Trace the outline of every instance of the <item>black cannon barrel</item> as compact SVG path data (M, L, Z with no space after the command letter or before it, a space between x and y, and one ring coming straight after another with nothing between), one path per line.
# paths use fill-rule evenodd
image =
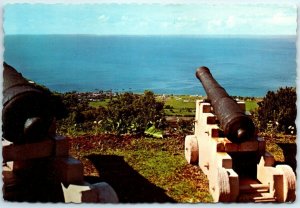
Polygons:
M48 91L27 80L12 67L5 63L4 62L3 79L3 95L2 124L3 138L14 143L28 143L43 140L47 134L53 119L53 113L50 99L52 94Z
M223 87L215 80L207 67L201 66L203 67L198 68L196 72L196 76L202 84L206 92L207 96L210 101L213 108L214 112L219 120L221 129L223 130L225 135L229 140L233 142L240 143L249 139L253 138L255 131L255 127L253 122L244 112L239 106L236 101L231 98L227 93Z

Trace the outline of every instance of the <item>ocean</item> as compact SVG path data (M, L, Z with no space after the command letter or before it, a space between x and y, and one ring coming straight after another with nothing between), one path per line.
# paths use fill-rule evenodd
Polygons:
M296 36L281 37L277 36L151 36L104 36L82 35L6 35L4 39L4 61L15 68L27 78L46 86L51 90L59 92L76 91L83 92L87 91L110 90L117 92L129 91L139 93L145 90L151 90L159 94L178 94L205 95L204 89L195 76L196 68L202 66L207 66L215 78L226 90L230 95L263 97L269 90L276 90L280 87L291 86L296 86Z

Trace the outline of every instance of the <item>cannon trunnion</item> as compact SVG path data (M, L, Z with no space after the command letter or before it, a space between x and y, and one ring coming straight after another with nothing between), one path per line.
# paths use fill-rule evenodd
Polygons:
M209 182L209 190L215 202L290 202L295 200L295 195L296 177L291 167L287 165L278 165L274 167L275 160L273 156L266 151L266 142L261 138L256 135L255 127L248 113L245 112L245 103L233 100L219 84L215 80L207 67L199 67L196 72L196 76L201 82L207 94L208 100L196 100L196 109L194 135L188 135L185 139L185 157L188 163L199 165L202 171L207 175Z

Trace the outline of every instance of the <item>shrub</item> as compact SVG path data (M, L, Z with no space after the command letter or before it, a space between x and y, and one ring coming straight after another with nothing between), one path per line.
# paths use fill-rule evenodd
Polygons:
M106 107L100 106L96 108L89 106L87 96L89 96L74 92L62 94L60 95L66 107L68 114L66 118L58 120L58 131L63 134L72 134L80 132L85 133L92 132L96 133L103 132L107 132L119 134L130 133L139 134L144 133L146 129L153 128L160 130L164 129L166 123L164 115L164 103L162 102L156 101L154 93L150 91L145 91L144 94L140 95L127 92L122 94L117 94L113 97L111 97Z
M185 119L178 118L177 121L177 128L179 132L184 133L192 133L194 128L194 121L193 119L187 120L183 120Z
M255 120L260 131L265 131L263 132L270 131L281 132L291 134L296 134L296 128L295 121L297 112L296 111L296 89L292 87L284 87L286 88L281 88L275 92L269 90L266 95L260 103L258 103L259 106L257 110L254 114L256 118L253 120Z
M117 95L116 99L112 99L108 104L107 111L108 109L107 118L107 124L108 130L118 134L129 133L133 133L138 134L142 133L151 126L155 126L155 128L161 129L165 126L165 121L163 108L164 104L161 102L155 100L154 92L149 91L145 91L143 95L138 95L131 93L127 92L123 94Z

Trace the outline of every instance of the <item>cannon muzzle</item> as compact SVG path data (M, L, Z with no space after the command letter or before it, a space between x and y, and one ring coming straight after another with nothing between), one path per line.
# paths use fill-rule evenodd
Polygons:
M12 67L5 63L4 62L3 79L3 95L2 124L3 138L9 141L20 144L21 143L28 143L38 141L45 139L46 136L55 116L54 113L54 108L51 96L51 92L27 80Z
M206 92L207 96L210 101L212 106L213 106L213 110L219 120L221 129L223 130L225 135L230 141L238 143L248 140L254 137L255 131L255 127L253 122L244 112L239 106L236 101L231 98L227 93L223 87L215 80L207 67L201 66L203 67L198 68L196 72L196 76L202 84Z

